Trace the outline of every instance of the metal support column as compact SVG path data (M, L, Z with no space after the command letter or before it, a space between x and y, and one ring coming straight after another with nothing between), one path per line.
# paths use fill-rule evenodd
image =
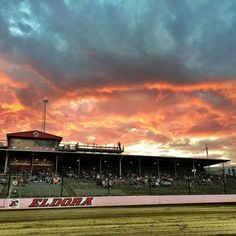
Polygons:
M102 158L100 156L100 162L99 173L101 177L102 167Z
M157 165L158 167L158 162L156 161L154 162L155 168L155 176L157 179L158 175L158 169Z
M140 178L142 173L141 166L141 159L138 160L139 164L139 176Z
M160 163L157 159L157 165L158 177L160 180Z
M31 163L31 174L33 174L33 168L34 158L34 154L32 154Z
M174 169L175 177L177 177L177 165L175 160L174 162Z
M122 177L122 166L121 159L123 158L120 158L119 161L119 176Z
M79 157L77 160L78 165L77 176L79 177L80 176L81 168L80 169L81 165L81 159Z
M194 180L196 179L196 171L197 171L195 167L195 162L193 162L193 171L192 169Z
M58 170L58 156L57 154L56 159L55 170L55 174L57 174Z
M5 163L4 168L4 174L6 174L8 169L8 161L9 157L8 156L8 152L6 151Z

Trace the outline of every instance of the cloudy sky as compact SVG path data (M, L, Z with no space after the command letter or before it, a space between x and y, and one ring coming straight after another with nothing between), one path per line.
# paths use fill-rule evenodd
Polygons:
M205 143L209 147L209 158L230 158L236 165L236 1L208 0L181 0L177 1L171 0L49 0L0 0L0 138L5 139L5 133L37 129L42 129L43 98L49 98L46 131L64 137L64 141L76 140L83 143L113 144L119 141L126 146L126 152L156 155L196 156L205 157Z

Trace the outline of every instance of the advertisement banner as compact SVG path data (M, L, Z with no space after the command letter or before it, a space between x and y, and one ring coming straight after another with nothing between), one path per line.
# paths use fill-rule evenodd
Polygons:
M91 197L68 197L64 198L58 197L54 197L56 198L35 198L15 199L6 199L5 203L5 207L9 209L17 209L17 208L22 209L26 209L45 208L56 208L75 207L79 207L92 206L93 198Z

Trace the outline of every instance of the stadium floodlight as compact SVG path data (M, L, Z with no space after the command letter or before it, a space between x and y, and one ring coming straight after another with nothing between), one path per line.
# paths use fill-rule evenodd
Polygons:
M44 106L43 121L43 132L45 132L46 128L46 115L47 109L46 111L48 100L49 99L45 98L43 100Z

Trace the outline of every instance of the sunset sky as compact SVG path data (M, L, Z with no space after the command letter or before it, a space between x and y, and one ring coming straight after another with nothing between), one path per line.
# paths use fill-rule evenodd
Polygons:
M124 145L127 153L174 156L190 156L206 157L205 143L209 150L209 158L223 158L232 159L231 164L236 164L236 17L236 1L208 0L178 0L145 0L51 0L29 1L0 0L0 139L6 139L6 133L38 129L42 129L43 104L41 99L48 98L46 132L62 136L64 141L75 140L84 143L115 144L119 141Z

